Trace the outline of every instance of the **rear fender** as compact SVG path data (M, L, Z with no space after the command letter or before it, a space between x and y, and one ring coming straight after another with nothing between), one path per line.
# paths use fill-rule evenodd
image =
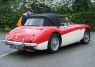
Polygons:
M45 30L40 33L41 34L38 33L37 37L36 35L33 41L31 42L35 43L39 43L38 44L49 40L50 36L54 33L55 33L55 32L60 34L58 30L55 28L52 28Z

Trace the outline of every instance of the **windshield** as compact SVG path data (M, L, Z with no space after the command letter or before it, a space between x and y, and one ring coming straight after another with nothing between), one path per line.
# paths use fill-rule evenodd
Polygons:
M44 19L42 18L30 18L32 19L27 19L26 24L25 22L24 26L43 26L44 22Z
M66 17L59 17L58 20L60 22L70 22L70 20Z

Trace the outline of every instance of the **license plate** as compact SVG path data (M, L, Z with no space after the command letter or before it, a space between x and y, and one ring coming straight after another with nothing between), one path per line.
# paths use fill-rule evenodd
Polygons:
M12 44L11 43L10 48L18 49L22 49L23 47L23 45L16 45Z

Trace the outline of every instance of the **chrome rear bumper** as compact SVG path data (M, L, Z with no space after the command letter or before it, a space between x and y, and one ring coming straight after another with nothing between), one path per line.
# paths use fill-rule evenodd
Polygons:
M10 45L10 48L19 49L23 49L23 47L28 46L32 47L36 47L38 45L35 43L27 43L21 42L9 41L5 41L7 40L4 41L6 45Z
M15 45L19 45L30 46L36 46L38 44L34 43L27 43L21 42L9 41L5 41L6 45L15 44Z
M27 49L27 45L28 46L34 48L32 49L41 50L46 50L48 46L48 41L43 42L38 44L36 43L30 43L18 42L5 40L0 40L0 42L2 42L6 44L4 45L9 45L10 47L14 49L18 49L23 50L25 46L26 48L25 49Z

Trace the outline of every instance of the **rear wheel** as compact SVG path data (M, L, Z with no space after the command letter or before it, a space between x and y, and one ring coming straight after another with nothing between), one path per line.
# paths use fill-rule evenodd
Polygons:
M59 49L61 44L61 40L59 35L55 33L52 35L51 36L48 42L48 51L52 53L57 52Z
M90 39L90 30L86 29L84 35L83 39L80 41L84 44L85 44L89 43Z

